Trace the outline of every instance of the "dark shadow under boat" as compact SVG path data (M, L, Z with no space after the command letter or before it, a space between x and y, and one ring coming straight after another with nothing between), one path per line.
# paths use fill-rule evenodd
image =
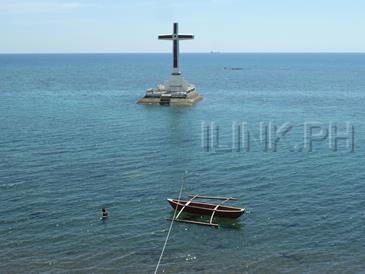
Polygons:
M244 228L244 224L242 224L239 220L239 219L226 218L222 217L216 217L215 216L214 221L219 224L220 227L225 229L240 230ZM181 219L196 222L209 223L210 220L209 216L207 216L186 212L181 214ZM167 219L172 220L173 220L174 215L175 211L173 209L170 213L170 217Z

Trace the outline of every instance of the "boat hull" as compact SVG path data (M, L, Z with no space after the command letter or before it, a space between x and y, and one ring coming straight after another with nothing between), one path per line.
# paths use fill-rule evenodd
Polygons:
M212 215L214 211L215 211L214 216L217 216L227 218L237 218L241 216L245 211L245 209L243 208L232 207L224 206L220 206L215 210L213 209L218 205L198 202L192 202L185 206L185 207L183 211L195 214L202 215ZM171 199L168 199L169 204L175 209L177 208L177 210L181 210L188 201Z

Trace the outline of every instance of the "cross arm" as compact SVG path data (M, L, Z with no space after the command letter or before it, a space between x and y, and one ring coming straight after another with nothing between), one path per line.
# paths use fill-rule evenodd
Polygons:
M165 40L172 40L173 38L173 36L171 35L160 35L159 34L158 39Z
M186 34L179 34L178 37L179 40L181 40L194 39L194 35Z

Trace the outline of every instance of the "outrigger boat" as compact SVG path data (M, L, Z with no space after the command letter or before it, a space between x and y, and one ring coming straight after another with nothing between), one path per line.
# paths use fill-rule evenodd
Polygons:
M169 220L180 222L190 223L218 227L219 225L213 222L214 216L217 216L227 218L237 218L241 216L245 212L244 208L233 207L229 206L223 206L224 203L231 200L238 200L237 198L229 197L201 196L203 195L188 195L192 198L188 200L167 199L171 206L178 212L175 217ZM202 222L190 220L183 219L179 218L182 212L187 212L200 215L205 215L210 216L209 222ZM192 201L199 198L200 199L205 199L224 200L218 204L213 204L201 202Z

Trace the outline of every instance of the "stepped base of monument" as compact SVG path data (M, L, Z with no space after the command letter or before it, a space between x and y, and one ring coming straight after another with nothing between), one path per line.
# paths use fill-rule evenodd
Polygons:
M146 96L137 101L138 104L151 105L161 105L182 106L189 106L194 104L198 102L203 99L198 93L194 91L189 93L188 96L184 97L174 97L173 95L167 96L169 94L162 94L158 96Z

